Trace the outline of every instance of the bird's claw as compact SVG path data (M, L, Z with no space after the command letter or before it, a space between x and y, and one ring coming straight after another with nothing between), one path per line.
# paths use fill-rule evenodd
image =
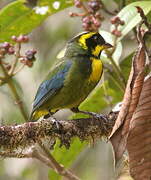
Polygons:
M92 118L100 120L104 119L103 120L104 123L107 122L107 117L106 119L105 115L101 114L99 114L92 112L91 117L92 115Z
M101 129L104 133L105 134L107 135L108 133L107 124L108 126L108 120L106 116L102 114L98 114L93 112L90 112L90 114L92 117L94 119L99 121L101 128Z
M59 127L59 121L57 120L53 117L53 121L52 119L53 122L56 126L59 131L59 129L60 125Z
M58 120L56 120L53 116L51 120L53 123L53 125L54 123L59 131L59 124ZM48 114L44 116L44 119L47 119L51 117L53 115L50 114Z

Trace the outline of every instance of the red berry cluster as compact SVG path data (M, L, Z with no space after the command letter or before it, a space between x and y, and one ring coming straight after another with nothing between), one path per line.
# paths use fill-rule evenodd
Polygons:
M5 42L1 44L0 47L0 58L2 58L7 54L9 54L10 55L15 53L15 51L14 47L11 43Z
M111 19L111 25L112 23L115 27L115 29L113 29L111 33L116 36L119 37L123 34L120 33L122 32L118 30L118 26L120 25L124 25L126 23L122 20L117 16L116 16L112 18Z
M8 55L14 55L16 59L25 65L29 66L27 67L32 67L33 63L34 60L35 62L35 58L36 50L27 50L23 56L21 54L21 44L23 43L27 43L29 41L29 37L25 35L19 35L18 37L16 36L12 36L11 39L13 42L14 43L5 42L0 45L0 58L1 62L8 71L10 70L12 66L10 61L5 61L5 56Z
M81 0L74 0L74 3L77 8L79 8L83 9L84 12L80 14L71 12L70 13L69 15L72 17L73 17L77 16L82 17L82 25L84 29L84 30L89 31L94 31L99 30L97 29L101 26L101 22L104 18L99 11L101 9L102 5L100 0L91 0L87 3L87 7Z
M19 35L21 36L16 37L18 36L12 36L11 39L16 42L19 43L25 43L29 41L29 37L25 35Z

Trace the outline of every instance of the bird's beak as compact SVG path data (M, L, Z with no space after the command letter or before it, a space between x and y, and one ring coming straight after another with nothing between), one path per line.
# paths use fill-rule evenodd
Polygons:
M107 43L104 44L105 49L112 48L113 46L111 44Z

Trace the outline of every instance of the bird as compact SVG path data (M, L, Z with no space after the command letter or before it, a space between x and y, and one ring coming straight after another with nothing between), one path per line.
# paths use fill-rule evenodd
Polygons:
M75 113L82 112L88 114L93 115L93 113L86 112L84 111L80 111L78 107L88 96L100 81L103 71L103 65L100 56L101 52L106 49L113 47L112 45L106 42L99 32L82 32L74 37L66 43L66 49L63 57L59 59L51 69L44 81L40 85L38 89L34 100L31 114L29 120L31 121L35 121L42 117L47 118L51 116L55 113L61 109L69 109Z

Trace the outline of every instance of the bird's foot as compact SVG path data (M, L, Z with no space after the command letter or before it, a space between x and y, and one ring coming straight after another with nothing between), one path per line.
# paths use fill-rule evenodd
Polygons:
M50 121L54 121L53 122L56 126L58 130L59 128L59 121L55 118L52 116L53 115L49 113L45 115L44 118L45 119L47 119L51 117L54 118Z
M76 113L80 113L88 115L95 119L103 119L104 122L108 121L106 120L108 119L104 116L106 115L96 113L94 112L83 111L78 109L79 108L72 108L71 110Z
M83 111L78 109L79 108L72 108L71 110L76 113L80 113L88 115L92 117L92 119L97 120L99 121L101 128L103 132L108 132L107 125L108 127L108 119L105 115L96 113L94 112Z

